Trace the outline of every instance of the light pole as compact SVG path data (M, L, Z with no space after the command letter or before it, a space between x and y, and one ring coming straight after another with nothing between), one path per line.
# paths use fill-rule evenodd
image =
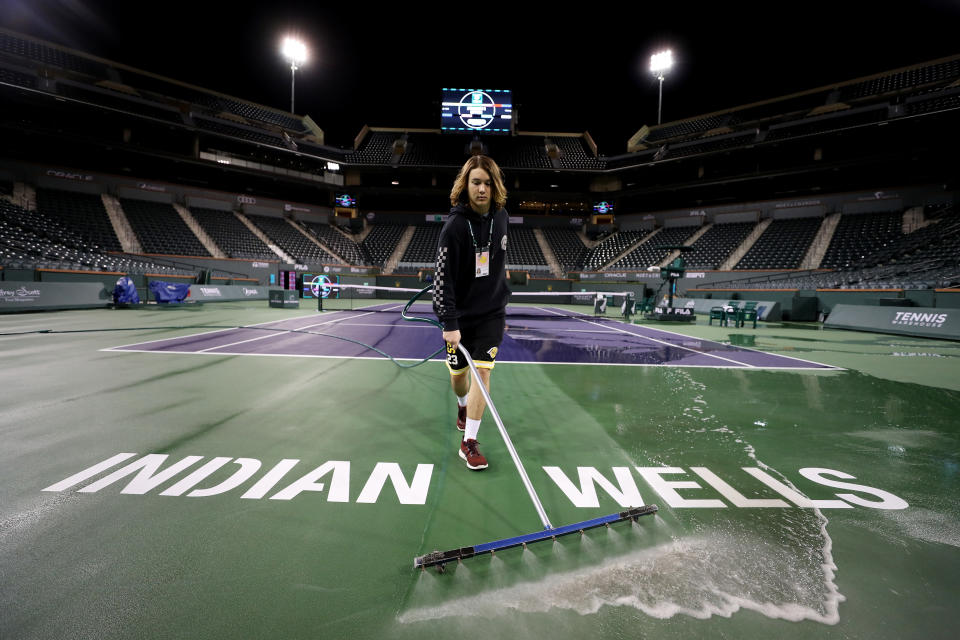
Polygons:
M307 49L304 43L292 37L286 37L283 41L281 51L283 56L290 62L291 74L291 114L295 113L294 106L295 72L307 59Z
M656 75L659 82L658 118L657 125L661 124L662 117L662 94L663 82L666 74L672 66L673 62L672 53L670 49L651 55L651 60L650 71Z

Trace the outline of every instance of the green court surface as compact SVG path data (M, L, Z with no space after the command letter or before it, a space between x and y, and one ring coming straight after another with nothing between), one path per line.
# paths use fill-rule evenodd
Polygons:
M960 343L764 323L757 328L669 325L670 331L840 367L833 371L521 364L498 364L491 381L494 400L554 526L586 520L638 503L660 505L657 516L468 560L443 572L413 570L413 556L534 532L543 528L488 413L478 438L491 468L471 473L457 455L454 401L442 362L404 370L385 360L116 352L106 348L315 313L309 310L270 310L262 303L0 315L0 638L578 638L954 638L960 620ZM111 467L78 475L118 455Z

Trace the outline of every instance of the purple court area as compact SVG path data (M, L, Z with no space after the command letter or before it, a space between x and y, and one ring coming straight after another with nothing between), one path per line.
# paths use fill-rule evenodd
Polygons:
M633 325L594 316L567 317L568 312L548 307L540 307L520 315L507 315L507 331L497 357L497 363L520 362L617 365L808 369L830 370L836 367L691 337L648 326ZM398 359L420 360L442 347L439 329L429 324L405 321L398 313L380 313L385 309L397 309L396 303L348 311L332 311L309 316L116 347L108 350L171 353L384 359L380 354L350 340L368 344ZM428 305L414 305L413 315L434 318ZM435 359L443 359L442 352Z

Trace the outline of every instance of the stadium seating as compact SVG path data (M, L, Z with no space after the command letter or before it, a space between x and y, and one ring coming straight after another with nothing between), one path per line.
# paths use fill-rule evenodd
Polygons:
M64 226L82 234L88 245L102 251L122 251L121 245L99 195L84 194L48 189L37 189L37 207L43 213L62 222Z
M557 260L565 272L584 270L590 250L583 243L579 235L575 229L570 229L551 227L544 227L542 232Z
M247 217L277 245L297 261L306 264L338 263L337 259L305 236L291 225L284 219L258 215L247 214Z
M397 245L406 229L406 225L387 223L378 223L373 225L367 236L359 245L362 252L366 254L367 262L375 266L382 267L396 249Z
M648 241L639 245L612 265L609 269L643 270L659 264L670 254L670 250L660 249L661 246L676 246L681 245L696 231L698 227L674 227L663 229L656 235ZM632 232L639 235L640 239L649 232Z
M876 96L898 91L910 90L928 85L948 82L955 79L960 73L960 60L953 59L945 62L929 65L924 65L871 78L842 87L839 93L839 100L843 102L849 102L871 96Z
M145 253L157 254L210 257L209 253L170 204L152 202L130 199L121 199L121 206Z
M310 222L306 222L303 224L319 238L323 243L334 251L351 264L358 265L364 265L369 263L361 251L357 244L329 225Z
M565 169L604 169L606 165L605 161L595 157L592 153L586 146L584 139L579 137L576 138L568 137L555 136L551 138L554 143L556 143L560 151L559 162L561 167Z
M398 138L398 133L386 132L372 132L366 136L357 150L347 155L347 161L352 163L363 164L388 164L393 154L392 148L394 141Z
M753 221L736 223L716 224L711 227L692 245L693 251L684 253L684 259L688 268L717 269L731 253L739 247L756 225Z
M851 215L843 214L821 262L820 268L844 269L851 266L899 239L902 235L903 214L898 212Z
M190 207L191 213L203 229L226 255L231 258L255 260L277 260L278 256L272 251L237 218L232 212L196 207Z
M532 229L513 225L508 230L508 241L506 261L507 267L518 268L527 268L540 271L548 270L547 263L539 244Z
M108 255L99 248L89 245L81 234L56 217L47 215L41 211L28 211L0 199L0 265L13 269L46 269L178 275L194 275L193 271L122 255Z
M436 261L439 236L443 225L434 224L430 225L420 225L416 227L410 242L400 260L401 266L409 266L424 264L434 265Z
M584 266L585 270L598 270L632 245L639 241L650 232L639 230L637 231L620 231L606 238L592 249Z
M821 217L808 217L777 220L773 220L756 242L733 269L795 269L799 267L819 229L822 222Z

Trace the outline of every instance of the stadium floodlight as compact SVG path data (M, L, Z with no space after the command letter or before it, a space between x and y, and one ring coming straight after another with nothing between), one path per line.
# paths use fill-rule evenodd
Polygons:
M672 50L667 50L651 55L650 71L656 75L659 82L658 119L657 124L660 125L662 118L662 90L665 74L669 71L673 64Z
M295 38L287 36L283 41L281 49L282 54L290 63L291 67L291 113L295 113L294 108L294 95L295 73L299 66L306 62L308 54L306 45L301 41Z

